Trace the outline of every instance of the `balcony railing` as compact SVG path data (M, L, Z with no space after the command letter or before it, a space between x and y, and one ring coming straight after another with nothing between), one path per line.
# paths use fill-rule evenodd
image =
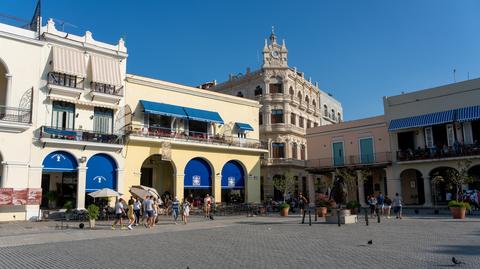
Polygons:
M105 84L93 82L91 84L91 88L93 92L111 95L118 96L123 96L123 92L120 90L123 89L112 85Z
M266 158L268 159L263 159L261 160L261 164L265 166L270 165L289 165L300 166L304 167L306 165L306 161L304 160L297 159L291 158Z
M0 121L5 121L19 123L31 123L31 111L32 110L28 109L13 107L9 107L0 105Z
M379 152L379 153L359 155L348 155L343 159L337 158L339 159L334 159L333 157L329 158L311 159L307 161L307 166L310 168L330 168L350 166L366 166L384 164L391 163L391 152Z
M79 89L83 88L83 81L78 81L76 76L69 75L61 73L54 72L50 72L48 75L48 82L49 84L58 85L60 86L72 88Z
M67 129L63 129L55 127L41 126L40 131L39 138L47 138L63 140L78 141L114 144L123 144L123 137L119 135L113 134L107 134L95 131L81 130Z
M256 139L243 138L239 138L235 136L214 135L203 132L189 131L178 132L169 128L154 126L132 125L127 127L126 133L132 135L146 137L171 139L171 140L188 142L219 145L232 146L257 149L267 149L268 147L267 143Z
M420 160L437 159L457 157L464 157L471 156L480 155L480 144L472 144L470 145L460 145L452 147L444 147L440 149L435 148L427 149L407 150L397 151L397 161L411 161Z

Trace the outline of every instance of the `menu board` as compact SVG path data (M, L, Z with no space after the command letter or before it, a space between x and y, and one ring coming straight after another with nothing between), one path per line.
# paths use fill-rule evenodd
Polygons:
M42 189L40 188L30 188L28 189L27 198L27 204L30 205L39 205L41 204L42 196Z
M15 205L26 205L27 203L27 197L28 189L24 188L26 189L15 189L13 193L13 200L12 204Z
M13 200L13 188L0 188L0 205L11 205Z

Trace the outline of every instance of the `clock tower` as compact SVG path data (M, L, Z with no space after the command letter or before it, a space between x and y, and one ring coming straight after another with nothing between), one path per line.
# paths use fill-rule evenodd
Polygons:
M288 51L285 44L285 40L282 40L282 45L277 44L277 38L274 32L274 28L272 26L272 31L270 35L269 40L265 39L265 44L263 50L263 63L262 68L288 68L287 55L288 57Z

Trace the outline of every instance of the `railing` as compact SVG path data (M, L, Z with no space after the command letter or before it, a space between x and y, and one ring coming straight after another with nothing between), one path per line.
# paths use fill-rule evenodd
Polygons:
M335 167L356 166L366 166L380 164L391 163L391 152L379 152L379 153L359 155L349 155L342 159L334 159L333 157L329 158L311 159L307 161L307 166L311 168L331 168Z
M131 125L126 128L126 134L138 136L158 138L165 138L179 141L192 142L206 144L212 144L259 149L268 149L267 143L256 139L243 138L239 138L235 136L214 135L203 132L187 131L178 132L169 128L155 126Z
M67 87L72 88L79 89L83 88L83 82L81 82L77 81L77 77L75 76L54 72L50 72L48 75L48 83L51 84Z
M31 123L31 110L22 108L10 107L0 105L0 121L4 121L20 123Z
M119 96L123 96L123 92L120 90L123 88L118 88L115 86L107 84L92 82L91 84L91 88L93 92L101 93L110 95Z
M397 151L396 157L398 161L410 161L419 160L438 159L456 157L471 156L480 155L480 144L472 144L468 145L459 145L452 147L444 147L441 149L434 148L428 149L407 150Z
M123 144L123 138L121 135L113 134L107 134L99 132L94 131L82 130L66 129L56 128L58 127L41 126L40 131L39 138L49 138L63 140L79 141L90 142L102 143L115 144Z
M286 165L305 166L307 161L298 159L290 158L268 158L266 159L262 159L261 162L262 165Z

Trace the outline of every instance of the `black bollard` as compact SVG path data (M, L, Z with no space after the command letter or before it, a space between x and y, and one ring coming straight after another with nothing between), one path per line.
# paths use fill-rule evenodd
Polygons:
M341 209L337 209L337 213L338 227L342 226L341 225L340 210Z
M304 223L306 213L305 209L303 209L302 223L303 225Z
M315 218L315 222L317 222L318 213L317 212L317 207L314 207L315 211L314 209Z
M309 207L309 226L311 226L312 222L311 214L311 210Z
M368 209L369 208L365 207L365 216L366 226L370 225L369 224L368 215Z
M379 212L380 211L377 207L375 210L376 211L377 219L377 223L380 223L381 221L380 215Z

